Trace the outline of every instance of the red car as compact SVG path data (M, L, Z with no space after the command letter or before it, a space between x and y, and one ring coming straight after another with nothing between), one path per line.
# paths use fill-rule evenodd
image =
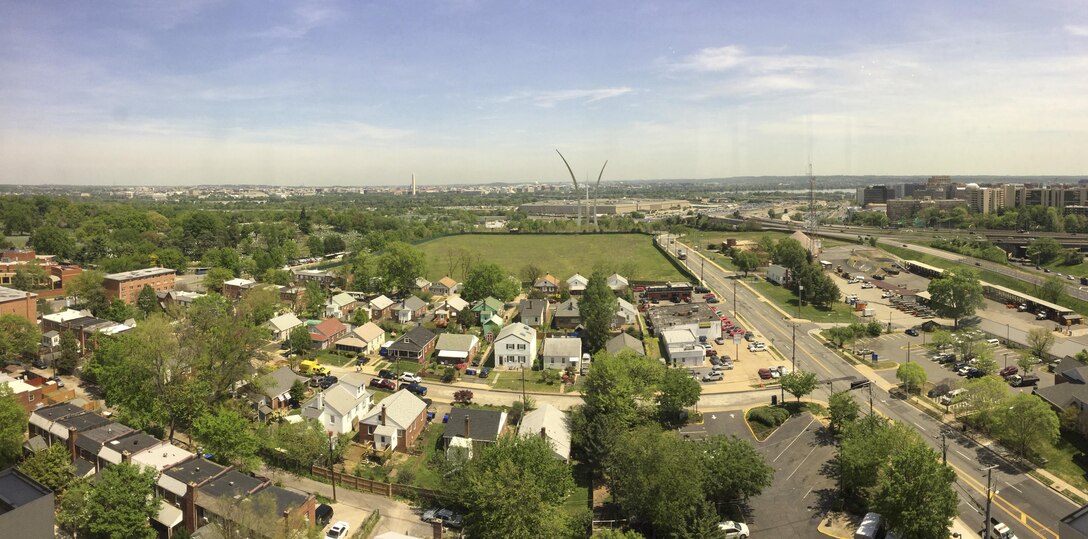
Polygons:
M760 378L764 380L768 380L773 378L771 371L767 368L760 368L758 372Z
M369 384L372 387L389 390L390 391L397 391L396 383L392 380L381 378L372 378Z
M1014 375L1018 373L1018 366L1009 366L1001 369L998 374L1003 378L1006 378L1010 376Z

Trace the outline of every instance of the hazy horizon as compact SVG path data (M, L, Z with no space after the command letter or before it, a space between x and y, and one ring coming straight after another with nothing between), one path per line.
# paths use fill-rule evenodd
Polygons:
M1088 171L1088 10L1075 1L965 5L932 1L878 4L771 2L733 5L707 1L513 4L467 0L404 4L331 2L270 2L252 6L208 0L179 3L129 1L98 4L2 3L0 29L0 184L370 186L406 185L414 172L420 185L561 182L569 178L554 149L563 151L580 180L595 175L607 158L605 181L671 179L699 181L740 177L805 175L809 161L816 176L1077 176Z

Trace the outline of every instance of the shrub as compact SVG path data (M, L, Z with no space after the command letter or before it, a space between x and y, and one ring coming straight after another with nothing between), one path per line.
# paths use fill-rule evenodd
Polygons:
M777 427L786 421L790 415L789 411L784 408L778 407L765 406L751 409L748 414L748 420L751 422L756 422L768 427Z
M457 370L452 367L446 367L443 372L441 379L443 383L451 383L456 377Z
M474 396L473 391L465 389L454 392L453 397L454 402L457 403L470 404Z

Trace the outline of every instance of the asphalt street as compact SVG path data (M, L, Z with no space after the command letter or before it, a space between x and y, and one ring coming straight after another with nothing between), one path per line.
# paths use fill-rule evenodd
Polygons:
M1010 526L1022 538L1058 539L1057 522L1077 507L1073 503L1007 463L1002 463L989 451L970 440L957 436L951 437L947 455L948 463L958 474L957 490L961 497L960 516L981 530L986 496L986 467L996 463L1001 465L993 470L993 480L998 492L993 498L992 515ZM865 379L864 375L808 333L819 329L814 323L789 318L742 285L736 287L738 313L733 313L777 342L779 348L788 358L794 354L790 344L794 333L790 323L801 323L796 332L797 368L816 372L822 381L845 384L848 379ZM875 411L897 421L913 426L932 447L941 451L940 432L948 430L948 426L922 412L913 406L892 397L882 388L871 386L872 404ZM721 269L708 260L702 268L705 281L723 300L723 306L730 309L733 304L733 273ZM692 254L686 262L699 275L701 253L683 245ZM825 400L829 397L830 386L817 391L811 398ZM857 395L867 409L870 393L866 391Z

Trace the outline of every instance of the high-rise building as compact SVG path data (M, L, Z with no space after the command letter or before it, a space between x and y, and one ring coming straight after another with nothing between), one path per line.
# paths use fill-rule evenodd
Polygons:
M870 204L885 204L888 200L896 198L894 190L885 185L874 185L860 189L860 195L858 199L858 204L864 206Z

